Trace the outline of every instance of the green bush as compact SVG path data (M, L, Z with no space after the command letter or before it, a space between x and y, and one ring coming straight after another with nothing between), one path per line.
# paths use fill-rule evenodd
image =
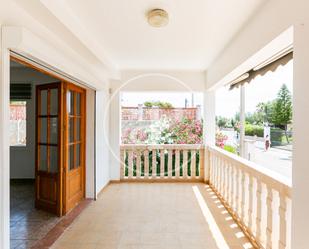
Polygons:
M223 149L234 154L237 154L237 152L236 148L230 145L224 145L224 148Z
M264 135L264 127L262 126L249 124L245 124L245 135L250 136L255 136L255 135L259 137L263 137Z

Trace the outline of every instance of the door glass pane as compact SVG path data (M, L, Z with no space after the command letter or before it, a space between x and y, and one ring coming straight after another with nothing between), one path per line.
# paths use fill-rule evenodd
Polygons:
M55 173L59 172L58 171L58 147L56 146L52 146L48 147L50 148L50 172Z
M75 163L76 166L74 167L79 167L80 165L80 156L81 158L80 153L80 144L76 144L76 165Z
M69 163L68 161L69 168L70 170L74 169L74 145L70 145L69 148L69 152L68 150L69 155L68 157Z
M58 140L58 118L50 118L50 143L53 144L57 144Z
M47 118L40 118L40 141L38 142L43 143L47 143Z
M74 142L74 118L69 118L69 142Z
M41 110L40 115L47 115L47 102L48 90L42 90L40 91L41 97L41 101L40 106Z
M80 141L81 135L80 137L81 130L80 129L80 125L81 119L80 118L76 118L76 141Z
M67 112L69 115L73 115L74 113L74 93L72 91L68 91L67 94Z
M47 163L47 146L39 146L40 153L39 154L39 170L42 171L47 171L48 168Z
M55 89L51 89L50 92L51 93L50 100L50 114L53 115L57 115L58 113L58 90L57 88Z
M80 93L76 93L76 115L80 115L81 105L81 94Z

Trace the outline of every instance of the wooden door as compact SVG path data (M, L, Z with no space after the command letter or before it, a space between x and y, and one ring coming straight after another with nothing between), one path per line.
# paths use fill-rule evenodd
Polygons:
M61 165L62 157L62 134L61 130L62 118L62 87L60 82L58 83L46 84L37 86L36 91L36 165L35 169L36 191L35 205L36 207L56 214L60 216L62 207L61 201L62 177L62 169Z
M63 212L66 213L76 206L85 196L85 115L86 93L84 89L69 83L65 83L64 87L65 91L64 96L65 101L64 120L65 127L64 142L64 207Z

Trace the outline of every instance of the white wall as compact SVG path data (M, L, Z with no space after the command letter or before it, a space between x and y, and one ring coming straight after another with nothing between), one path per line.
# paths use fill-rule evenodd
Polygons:
M121 81L113 81L111 85L114 93L117 89L121 88L121 91L189 91L203 91L205 87L205 76L204 72L200 71L141 71L130 70L126 71L121 71Z
M9 240L10 229L10 190L9 186L10 182L9 153L9 136L8 132L9 126L9 90L10 76L9 69L10 65L9 56L9 51L5 47L3 43L3 35L1 32L0 46L1 44L0 57L0 163L0 206L0 248L6 249L9 248L10 238Z
M309 159L308 155L309 135L308 122L309 124L309 76L308 72L309 58L309 16L306 21L302 24L295 26L295 40L294 63L293 108L293 167L292 171L293 179L293 190L292 194L293 200L292 223L293 221L292 232L292 249L304 249L308 247L309 241L309 226L308 228L309 220L309 197L307 189L308 189L309 177Z
M10 146L10 179L27 178L35 178L35 119L36 85L55 82L60 81L47 75L41 73L30 68L12 68L10 78L11 76L11 83L32 83L32 98L26 101L27 102L26 109L27 122L26 123L26 136L27 142L26 146Z
M109 131L110 147L110 159L111 179L114 180L119 180L120 178L120 162L119 158L120 154L120 130L121 126L120 113L120 94L119 92L115 92L111 94L110 103L110 119L109 123L110 123Z
M96 118L95 122L96 132L96 174L95 172L96 178L96 195L98 195L103 188L107 185L110 179L110 172L111 166L109 160L109 152L110 154L109 145L109 95L108 91L102 91L96 91Z

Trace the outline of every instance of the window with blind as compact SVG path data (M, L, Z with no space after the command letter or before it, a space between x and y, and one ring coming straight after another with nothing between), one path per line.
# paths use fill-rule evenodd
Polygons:
M11 83L10 86L10 146L26 146L26 139L27 135L26 128L26 115L27 117L26 111L27 101L32 98L32 87L31 83Z

